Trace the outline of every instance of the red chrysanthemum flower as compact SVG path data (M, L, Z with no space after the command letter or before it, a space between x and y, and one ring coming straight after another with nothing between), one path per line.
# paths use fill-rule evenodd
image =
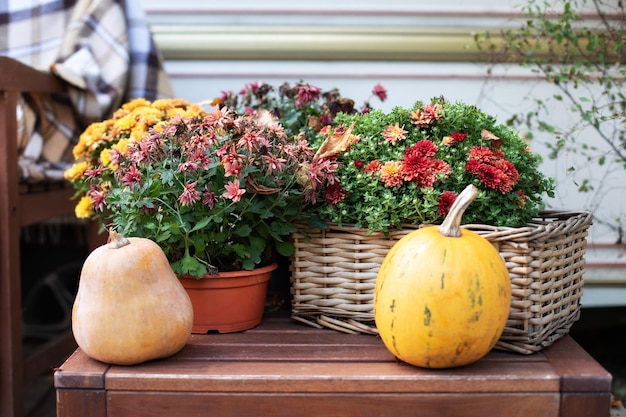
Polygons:
M474 174L478 174L480 171L482 165L483 165L479 160L475 159L469 159L466 164L465 168L467 172Z
M409 148L405 149L405 158L408 157L431 158L435 156L438 150L437 146L433 142L429 140L422 140L419 141Z
M447 178L450 175L451 171L449 164L442 160L423 158L412 158L402 160L402 169L405 180L416 182L420 188L431 188L438 180Z
M501 184L499 190L503 193L510 192L514 187L519 179L519 174L514 165L510 161L503 159L496 161L494 166L500 171L501 175Z
M504 194L511 191L516 185L519 178L519 173L513 164L504 158L504 153L498 149L493 150L486 147L471 147L469 154L469 159L465 167L467 172L477 175L482 184L489 188L497 190Z
M454 131L456 132L452 132L449 136L445 136L442 140L442 143L445 145L450 146L456 143L460 142L464 140L468 137L468 133L462 133L458 131Z
M441 178L447 178L451 171L449 165L445 161L434 158L438 149L436 145L428 140L421 140L411 147L406 149L402 163L402 171L404 180L416 182L421 188L430 188Z
M439 211L442 216L446 216L448 213L454 202L458 196L458 193L454 191L443 191L438 201L438 207Z
M325 194L325 199L333 205L333 206L345 199L346 192L340 184L339 182L335 182L327 187Z
M381 168L382 165L381 165L380 161L376 160L375 160L368 163L365 168L365 172L368 173L374 173L378 172Z
M504 154L501 150L497 149L493 149L486 147L473 146L470 150L468 155L470 159L474 159L484 163L492 164L496 161L504 158Z
M486 164L482 164L479 170L476 175L477 175L482 184L489 188L495 189L499 189L501 185L502 181L502 177L501 173L498 169L491 165Z

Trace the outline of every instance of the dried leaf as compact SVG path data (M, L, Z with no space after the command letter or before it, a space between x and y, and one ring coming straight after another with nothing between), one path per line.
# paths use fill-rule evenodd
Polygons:
M315 155L314 159L318 159L329 158L347 150L350 144L357 141L358 137L351 134L354 127L354 123L341 133L331 133L322 144Z
M491 132L485 129L482 129L481 133L481 137L483 140L487 140L491 141L491 144L494 149L500 149L500 148L502 144L502 139L498 137Z
M309 115L308 118L308 126L314 130L314 131L319 132L323 127L323 125L321 121L319 116L315 116Z
M246 188L250 191L259 194L265 195L274 194L280 191L280 188L274 188L265 186L257 183L251 173L246 180Z

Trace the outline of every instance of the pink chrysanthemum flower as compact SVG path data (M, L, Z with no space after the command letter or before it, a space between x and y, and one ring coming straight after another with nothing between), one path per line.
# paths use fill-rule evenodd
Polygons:
M404 140L406 136L407 131L400 127L398 123L392 126L390 125L385 127L384 131L382 133L383 138L388 142L394 145L400 140Z
M205 190L202 194L202 204L203 204L211 209L213 209L218 200L218 196L211 190L210 190L208 186L205 186Z
M317 87L307 84L305 85L298 85L295 87L297 94L295 104L297 108L302 108L307 104L311 102L315 101L320 97L321 89Z
M194 204L195 202L200 200L200 196L199 192L194 188L197 184L197 180L196 182L184 184L184 189L180 196L178 197L178 201L184 206L189 206Z
M102 189L96 185L92 184L87 194L92 200L92 204L94 209L101 212L104 211L106 193Z
M382 84L378 83L373 87L372 94L376 95L383 103L387 98L387 90Z
M233 202L237 202L241 200L241 197L247 190L239 188L240 184L238 179L236 179L231 182L227 183L224 187L226 191L221 195L224 197L233 201Z
M413 124L419 127L427 127L434 122L442 119L442 116L440 112L442 106L438 104L428 104L424 105L422 109L417 109L416 111L410 112L411 119Z
M124 172L120 179L121 183L126 186L130 186L132 189L136 183L140 183L142 179L142 174L133 163L126 172Z

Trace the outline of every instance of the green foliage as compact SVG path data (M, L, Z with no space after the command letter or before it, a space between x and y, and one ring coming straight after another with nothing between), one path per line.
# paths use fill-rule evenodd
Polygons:
M533 137L538 132L548 132L553 139L547 143L552 159L566 152L579 155L580 164L604 166L609 163L614 164L617 173L621 168L626 169L626 69L624 65L626 61L626 16L624 3L611 0L568 0L548 1L526 0L520 7L527 17L520 28L501 31L502 42L486 32L476 35L476 45L481 49L488 52L494 66L510 62L516 62L528 68L555 87L556 92L547 99L535 98L533 109L525 114L514 114L509 121L509 125L530 130ZM601 182L584 178L576 184L580 192L600 192ZM555 104L569 110L571 117L562 125L557 125L553 115ZM601 139L597 145L587 140L592 132ZM623 232L620 223L614 223L614 227L620 236ZM569 167L569 172L574 173L584 166ZM600 201L603 197L596 194L593 200Z
M525 142L511 130L475 107L459 102L453 104L439 97L428 106L418 101L411 109L396 107L389 114L378 110L359 115L338 115L335 122L345 127L355 124L352 133L360 138L336 157L340 165L336 172L346 197L334 205L327 205L317 209L320 217L339 223L352 224L375 231L386 231L407 224L440 223L446 211L442 209L442 195L446 192L460 193L470 182L480 189L479 196L465 213L464 223L482 223L503 226L520 226L536 216L541 207L544 195L552 195L553 183L538 171L540 158L530 153ZM385 168L372 172L367 168L374 160L383 165L391 161L402 161L406 150L423 141L428 141L438 148L434 157L450 166L448 174L442 166L432 186L411 180L393 186L385 181ZM513 164L519 176L507 191L487 187L479 177L466 169L471 150L477 147L503 151L505 159ZM430 106L437 106L437 116L426 125L416 126L415 115ZM393 144L383 133L387 127L396 125L404 129L406 137ZM436 163L420 167L418 160L417 170L429 175ZM499 142L484 137L484 129L499 137ZM449 137L456 133L468 136L453 142ZM316 147L325 139L325 135L319 135Z

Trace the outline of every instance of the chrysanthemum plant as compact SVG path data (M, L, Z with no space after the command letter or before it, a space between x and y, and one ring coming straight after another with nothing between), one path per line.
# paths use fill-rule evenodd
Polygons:
M304 216L303 210L314 198L312 189L306 185L306 169L313 157L313 151L306 139L291 136L266 112L261 111L240 115L224 107L208 111L180 100L161 100L151 103L144 100L136 100L123 106L111 119L91 126L83 133L74 153L80 161L66 172L66 177L72 181L82 196L76 210L77 217L96 217L106 226L115 228L124 235L151 238L161 246L177 274L198 277L218 271L249 269L270 262L275 254L290 255L294 247L288 240L295 219Z
M236 109L240 112L249 114L259 110L266 110L279 119L289 136L303 134L311 141L324 126L331 124L338 113L353 114L365 114L371 110L370 99L376 98L382 102L387 99L387 90L380 84L375 85L372 89L370 97L358 108L353 100L342 96L339 90L335 88L325 91L314 85L301 81L292 85L286 82L276 87L263 82L255 82L247 84L237 93L230 91L224 91L218 101L228 107Z
M327 148L324 158L336 165L337 182L325 185L325 199L331 203L318 207L317 214L323 219L341 224L349 224L375 231L386 231L406 225L439 224L458 195L470 182L479 188L479 195L464 215L464 222L516 227L522 225L535 217L543 206L542 199L553 194L553 180L544 176L539 169L540 158L531 152L525 141L517 134L474 106L459 102L453 103L437 97L429 103L418 102L411 108L398 107L387 113L375 110L366 114L352 115L338 114L333 125L320 130L315 147Z

